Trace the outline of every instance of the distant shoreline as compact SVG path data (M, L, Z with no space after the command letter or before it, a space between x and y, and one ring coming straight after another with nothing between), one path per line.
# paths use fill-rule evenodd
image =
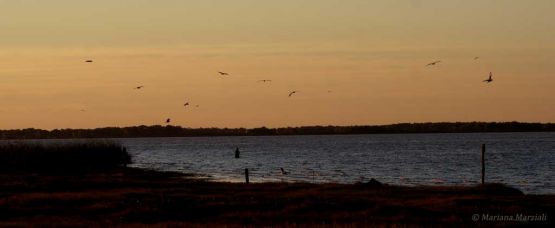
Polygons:
M169 125L165 126L158 125L148 126L143 125L139 126L125 127L109 127L90 129L62 129L46 130L30 128L24 129L0 130L0 140L31 139L67 139L90 138L133 138L156 137L199 137L222 136L276 136L299 135L345 135L368 134L401 134L424 133L481 133L524 132L555 132L555 123L498 122L438 122L436 123L403 123L384 125L327 126L313 126L291 127L269 128L265 127L253 128L189 128Z

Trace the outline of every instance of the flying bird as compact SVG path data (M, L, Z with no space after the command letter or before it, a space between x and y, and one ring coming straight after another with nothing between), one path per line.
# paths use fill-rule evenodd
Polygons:
M479 57L474 57L474 61L475 60L479 59Z
M189 102L186 102L184 105L185 107L189 105Z
M283 175L287 175L289 173L287 172L282 168L280 168L282 176Z
M84 62L91 63L94 61L92 60L87 60Z
M142 86L138 86L133 89L141 89L145 86L140 85Z
M427 66L432 66L437 64L441 62L442 61L436 61L432 62L426 65Z
M79 110L82 112L83 112L87 111L84 109Z
M172 119L168 118L166 119L166 123L168 123L169 124L171 120Z
M490 72L489 77L488 79L482 81L488 83L489 83L493 81L492 74L492 72Z
M288 96L290 97L294 94L300 91L293 91L291 92L290 92Z
M218 73L223 76L229 75L229 73L219 71Z
M259 80L256 82L270 82L273 80L269 80L263 79L265 80Z

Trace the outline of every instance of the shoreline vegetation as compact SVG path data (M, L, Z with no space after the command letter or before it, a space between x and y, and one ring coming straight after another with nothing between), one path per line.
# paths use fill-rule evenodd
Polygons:
M0 146L0 160L3 166L0 170L0 226L66 226L70 227L95 226L174 226L195 227L218 226L234 227L255 226L308 226L329 227L388 226L392 224L403 226L492 225L544 225L553 224L551 217L555 211L555 195L526 195L516 189L500 184L489 184L466 187L458 186L428 186L406 187L383 184L374 179L356 184L344 184L328 183L324 184L302 183L238 183L214 182L181 173L152 171L126 167L130 160L126 150L118 144L111 141L92 141L50 144L12 142ZM490 216L517 216L518 214L542 219L546 214L548 220L530 221L489 221ZM475 214L487 219L473 220Z
M145 125L128 127L109 127L90 129L62 129L46 130L30 128L24 129L4 130L0 130L0 140L33 139L60 139L83 138L125 138L148 137L188 137L211 136L269 136L292 135L316 135L383 134L426 133L471 133L494 132L551 132L555 131L555 123L536 123L514 122L440 122L436 123L404 123L385 125L330 126L313 126L293 127L271 128L264 127L254 128L189 128L169 125L165 126L160 125L146 126Z
M554 222L551 217L555 211L555 195L524 195L518 190L499 184L490 184L467 187L426 186L414 187L392 186L375 182L352 184L270 183L240 183L210 182L187 177L182 174L126 168L116 168L111 170L78 174L48 174L26 173L14 175L0 173L0 226L50 226L87 227L136 226L175 227L298 227L321 227L460 226L517 226L528 225L552 227ZM528 221L486 220L491 216L546 216L548 220ZM473 221L475 213L480 216L479 220Z
M124 147L118 143L107 140L88 140L81 142L57 143L46 144L38 143L21 142L11 143L0 143L0 172L29 172L52 173L64 173L98 171L111 169L125 166L131 163L131 156Z

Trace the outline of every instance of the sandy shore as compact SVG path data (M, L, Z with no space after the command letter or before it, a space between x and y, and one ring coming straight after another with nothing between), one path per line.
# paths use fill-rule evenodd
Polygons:
M22 173L0 174L0 226L16 225L79 226L106 226L125 225L196 226L214 225L245 226L383 226L391 224L404 225L464 225L527 225L552 226L555 220L555 195L524 195L518 190L495 184L478 187L410 187L389 186L373 183L347 185L337 184L276 183L249 184L208 182L173 173L165 173L126 168L106 172L71 174L42 174ZM541 221L499 221L508 219L500 216L514 216L513 220L520 219L519 215L536 217L526 217ZM546 215L546 219L537 217Z

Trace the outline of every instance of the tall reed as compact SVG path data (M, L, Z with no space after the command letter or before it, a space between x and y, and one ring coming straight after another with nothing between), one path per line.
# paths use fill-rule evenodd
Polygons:
M101 140L90 140L92 141L72 142L52 142L48 143L26 142L0 142L0 171L57 171L80 170L89 170L108 169L126 165L131 163L131 157L121 145L113 141Z

